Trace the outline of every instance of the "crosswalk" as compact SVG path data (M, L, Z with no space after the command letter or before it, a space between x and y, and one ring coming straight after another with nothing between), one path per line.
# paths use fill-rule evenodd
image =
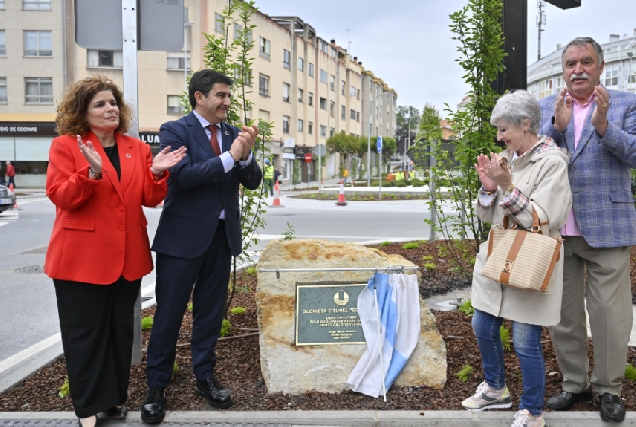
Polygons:
M0 214L0 226L3 226L9 224L10 222L14 222L19 218L19 214L18 210L15 210L11 209L13 210L8 210L1 213Z

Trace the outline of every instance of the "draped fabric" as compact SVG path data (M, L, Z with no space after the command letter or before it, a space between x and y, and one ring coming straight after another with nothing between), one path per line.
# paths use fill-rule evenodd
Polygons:
M417 276L413 274L386 274L376 273L369 281L366 288L362 291L358 299L358 311L367 345L367 349L347 380L347 385L354 391L377 398L382 392L382 380L387 391L401 372L418 343L421 328L420 319L420 302ZM380 320L380 330L378 335L378 322L376 312L376 305Z

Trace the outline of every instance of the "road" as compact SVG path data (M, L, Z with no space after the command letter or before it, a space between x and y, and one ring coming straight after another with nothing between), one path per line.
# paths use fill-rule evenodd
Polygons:
M26 369L37 369L38 360L47 355L55 355L61 352L56 302L52 281L41 272L55 213L54 205L41 193L18 199L20 209L0 213L0 328L0 389ZM280 208L268 208L265 216L266 226L259 231L260 242L249 249L257 253L273 239L279 239L288 228L287 223L292 226L296 238L315 238L363 243L391 240L416 240L428 238L429 228L422 220L428 216L427 207L424 201L351 202L345 207L336 206L333 201L320 201L288 198L283 195ZM148 224L149 237L152 241L162 209L144 208ZM142 280L142 296L153 296L155 278L153 272Z

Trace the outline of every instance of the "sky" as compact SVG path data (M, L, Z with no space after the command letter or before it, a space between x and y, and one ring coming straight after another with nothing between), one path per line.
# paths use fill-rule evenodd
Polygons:
M393 0L389 2L377 0L254 0L260 11L271 16L297 16L316 30L318 36L328 41L335 38L337 44L350 50L351 56L357 56L365 68L370 70L398 93L398 105L411 105L421 110L426 103L433 104L443 116L446 102L454 109L469 89L462 80L462 70L455 60L459 56L449 26L451 13L459 10L467 4L467 0ZM564 45L577 36L591 36L601 44L609 41L609 34L616 34L633 36L636 25L636 0L582 0L580 8L562 10L550 4L545 4L546 24L542 33L541 51L543 57L556 50L557 44ZM537 0L528 0L528 65L537 61Z

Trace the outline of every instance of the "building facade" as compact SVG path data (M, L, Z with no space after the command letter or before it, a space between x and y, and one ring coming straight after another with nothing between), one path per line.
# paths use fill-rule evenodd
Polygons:
M632 92L636 92L636 61L632 64L636 51L636 28L631 35L625 34L621 37L617 34L610 34L608 42L603 43L597 39L603 50L605 65L604 73L601 77L601 84L610 89ZM566 86L563 77L562 60L563 46L557 45L557 50L528 67L527 72L528 91L539 99L558 93Z
M325 144L328 137L338 132L360 135L394 136L397 93L332 40L328 41L318 36L314 28L296 16L271 17L258 11L251 18L256 27L252 35L254 41L251 92L247 96L254 106L244 114L251 119L262 119L273 123L273 137L269 147L285 181L291 181L296 167L299 180L317 179L317 162L306 163L301 160L319 144ZM123 65L122 50L85 50L74 43L73 0L0 0L0 161L13 160L18 173L16 186L43 186L50 142L55 135L55 108L68 84L94 74L104 74L123 88ZM227 0L185 0L184 49L176 52L138 51L138 110L140 138L158 150L158 131L162 123L179 118L184 113L179 99L187 89L187 74L204 67L205 33L223 36L227 30L218 20ZM340 159L338 155L328 155L322 163L322 177L336 175ZM238 28L229 28L228 37L232 40Z

